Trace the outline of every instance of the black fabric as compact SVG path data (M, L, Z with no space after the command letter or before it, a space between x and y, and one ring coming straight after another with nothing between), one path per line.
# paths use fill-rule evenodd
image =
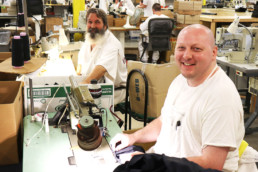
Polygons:
M136 155L130 160L132 161L128 161L124 164L119 165L114 171L115 172L220 172L217 170L209 169L205 169L199 166L199 165L184 158L179 158L169 157L164 155L154 154L144 154L140 155Z
M140 152L145 153L145 151L142 147L134 145L130 146L129 146L125 148L118 151L113 152L115 153L115 157L118 162L122 162L120 160L120 155L127 153L132 153L137 151Z

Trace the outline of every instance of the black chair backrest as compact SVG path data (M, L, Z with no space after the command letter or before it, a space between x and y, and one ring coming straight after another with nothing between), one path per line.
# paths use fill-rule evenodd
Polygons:
M172 36L172 31L174 27L174 20L170 18L153 18L152 20L151 18L148 24L149 40L149 45L148 50L153 51L166 51L171 49L170 37Z

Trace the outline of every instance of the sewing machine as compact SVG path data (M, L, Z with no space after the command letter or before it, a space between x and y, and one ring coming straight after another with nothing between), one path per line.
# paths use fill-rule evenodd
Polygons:
M101 102L102 107L98 107L95 105L96 101L95 96L92 96L91 91L91 87L88 85L80 85L75 82L74 78L79 84L80 78L66 77L59 77L52 81L57 83L60 91L56 99L60 99L60 96L65 98L68 94L69 96L68 120L65 120L59 123L59 119L57 120L59 125L50 125L48 133L43 131L39 132L42 127L42 122L40 121L31 122L31 115L27 115L24 119L24 132L23 155L23 171L31 172L35 171L40 172L57 170L58 171L83 171L86 169L95 169L98 171L113 171L118 164L109 145L110 140L118 133L122 133L121 128L117 125L117 120L110 111L109 108L113 103L113 85L104 84L100 84L102 91L101 98L104 98ZM51 122L55 115L55 112L48 112L49 122ZM69 79L71 84L70 91L72 93L68 92ZM36 89L46 89L44 85ZM50 81L48 86L52 87L52 82ZM44 78L38 78L44 83ZM65 83L67 88L63 85L58 84L61 83ZM62 86L66 93L63 93ZM61 100L56 101L52 101L57 103ZM34 79L34 83L36 83L36 79ZM38 100L35 96L34 100ZM36 132L38 134L34 137ZM55 108L58 105L54 105Z
M102 95L101 87L97 85L96 81L94 85L96 85L95 89L91 89L84 85L85 86L78 85L73 76L70 76L69 78L71 85L71 96L67 93L66 87L64 87L70 106L70 111L69 115L70 123L72 129L77 131L78 145L84 150L93 150L99 147L102 141L102 136L108 135L106 126L103 126L102 117L102 113L100 105L101 104L97 105L97 100L100 99L101 93ZM94 102L93 96L97 97ZM92 94L90 90L93 92Z
M216 44L218 47L218 56L225 56L228 61L234 63L255 63L257 54L258 52L258 48L257 43L258 45L258 28L254 27L246 27L248 28L240 27L238 30L239 32L235 34L227 33L226 29L228 28L221 27L216 29ZM252 37L250 34L251 31Z

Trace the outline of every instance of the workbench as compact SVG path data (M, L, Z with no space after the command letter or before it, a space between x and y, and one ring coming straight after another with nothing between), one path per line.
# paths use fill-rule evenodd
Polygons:
M31 115L24 116L24 123L23 158L23 172L55 172L60 171L64 172L79 171L95 171L99 172L106 171L113 171L119 164L116 162L108 143L117 133L121 133L122 131L117 124L115 119L111 113L107 109L107 119L104 113L102 117L104 126L107 121L108 135L105 139L103 136L102 144L96 149L92 151L85 151L80 148L77 143L77 137L71 129L69 125L63 125L62 127L56 128L52 126L49 127L49 133L46 133L44 129L41 131L32 139L33 135L39 131L42 125L42 122L31 122ZM50 113L48 117L53 117L54 113Z
M109 29L117 38L121 43L123 48L125 48L125 32L130 31L136 30L140 30L140 28L138 27L132 28L116 27L109 27Z
M225 57L217 57L217 63L221 65L226 67L227 73L228 75L229 73L230 68L236 70L237 73L240 73L240 75L250 77L258 77L258 67L257 65L253 63L249 64L243 64L231 63L226 60ZM258 129L254 128L250 128L251 125L258 116L258 101L256 101L255 108L254 112L251 115L245 123L245 127L246 133L249 132L255 131Z
M123 48L125 48L125 32L130 31L136 30L140 30L140 28L138 27L132 28L116 27L109 27L108 29L112 32L121 43ZM66 34L68 38L72 43L73 40L73 35L76 33L80 33L84 34L85 32L85 31L75 28L68 28L65 30L67 34Z
M251 17L252 13L253 12L235 12L235 9L225 8L221 8L223 9L202 9L202 13L216 13L216 15L207 15L201 14L200 17L200 24L204 25L208 27L213 31L214 35L216 35L216 29L218 26L218 24L225 23L229 24L228 25L232 22L233 22L236 17L235 15L239 16L240 18L240 23L258 23L258 18Z

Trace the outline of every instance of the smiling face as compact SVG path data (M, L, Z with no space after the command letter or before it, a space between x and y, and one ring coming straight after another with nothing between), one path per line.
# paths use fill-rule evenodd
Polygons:
M182 74L187 80L190 86L197 86L203 82L209 75L215 66L216 64L217 47L214 44L214 40L213 33L209 29L204 26L197 24L199 25L192 25L187 27L182 30L178 36L175 52L175 56L177 64L179 67Z

